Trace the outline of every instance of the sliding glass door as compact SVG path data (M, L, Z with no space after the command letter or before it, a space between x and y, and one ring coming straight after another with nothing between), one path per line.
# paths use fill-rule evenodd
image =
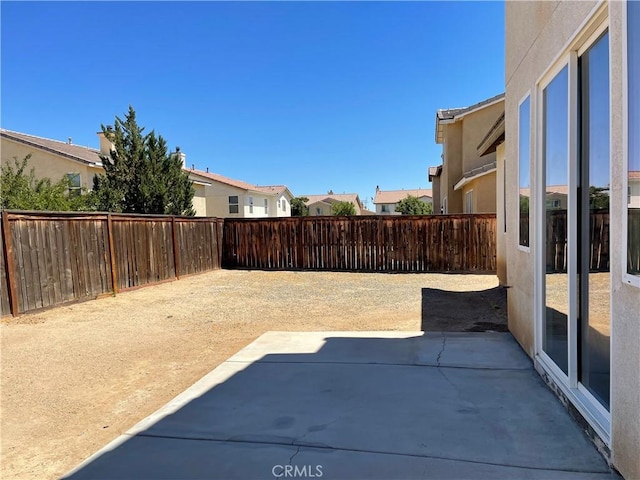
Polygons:
M544 229L541 236L542 288L543 305L540 326L541 349L546 363L550 365L562 383L603 411L609 410L610 368L610 319L609 202L610 187L609 94L609 39L607 31L602 31L587 46L568 55L565 63L558 66L540 90L541 128L539 148L542 167L540 178L544 197L537 202L544 220Z

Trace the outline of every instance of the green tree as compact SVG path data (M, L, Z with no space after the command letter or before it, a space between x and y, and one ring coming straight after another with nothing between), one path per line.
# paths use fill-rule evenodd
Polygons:
M609 195L609 188L604 188L600 187L590 186L589 189L589 196L590 208L594 210L598 210L609 209L610 198Z
M404 215L428 215L433 213L433 207L431 203L424 202L417 197L410 195L398 202L394 210Z
M306 197L294 197L291 201L291 216L309 216L309 207L305 204L309 199Z
M92 198L84 192L74 195L69 195L70 180L66 177L54 182L48 178L36 179L35 172L33 168L27 173L28 162L32 154L28 154L21 162L14 156L14 165L7 164L0 168L0 209L38 210L59 211L85 211L94 209Z
M169 153L165 139L153 131L145 135L143 127L138 126L134 109L130 106L128 112L123 120L116 116L113 129L101 126L103 133L114 145L109 155L101 155L105 173L94 177L93 194L100 210L131 213L186 215L194 215L192 202L195 191L187 173L182 168L182 162L179 155Z
M355 215L356 212L354 204L351 202L340 201L342 202L337 202L333 203L331 207L331 211L332 215L337 216L342 216Z

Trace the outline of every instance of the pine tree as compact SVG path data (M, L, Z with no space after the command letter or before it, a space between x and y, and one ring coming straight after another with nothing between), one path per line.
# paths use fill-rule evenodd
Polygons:
M106 173L94 177L94 194L100 210L131 213L186 215L194 215L192 204L194 189L188 175L182 168L182 162L178 155L169 153L165 139L153 131L145 135L143 127L138 126L134 109L130 106L124 120L116 116L113 129L101 126L103 133L114 145L109 155L100 155Z

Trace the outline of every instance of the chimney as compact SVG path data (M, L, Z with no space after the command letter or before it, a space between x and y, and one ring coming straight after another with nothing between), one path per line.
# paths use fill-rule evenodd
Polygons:
M100 153L104 155L109 155L112 150L116 150L114 144L105 136L104 132L96 132L100 140ZM113 128L110 124L105 128L109 132L113 132Z
M206 173L209 173L209 167L206 167Z
M184 169L186 169L186 154L185 154L180 150L180 146L176 146L176 150L175 154L178 155L181 161L183 170ZM194 169L193 167L192 165L192 169Z
M71 145L72 143L72 137L68 137L68 144Z

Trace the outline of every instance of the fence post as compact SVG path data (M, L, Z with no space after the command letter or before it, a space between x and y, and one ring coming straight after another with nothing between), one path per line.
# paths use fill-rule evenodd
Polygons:
M220 269L222 268L222 256L224 227L224 219L215 218L214 223L214 227L216 236L217 252L217 268Z
M303 242L303 217L299 215L298 220L297 251L296 255L297 257L297 263L296 268L303 269L307 266L304 265Z
M15 279L15 269L12 244L12 236L9 227L8 214L5 210L2 214L2 230L4 250L7 285L9 291L10 309L12 316L16 317L19 312Z
M173 247L174 259L175 275L176 279L180 279L180 264L178 246L176 227L176 217L172 215L172 235Z
M113 291L114 295L118 293L118 289L117 270L115 259L115 249L113 239L113 229L112 218L111 213L107 213L107 220L108 242L110 257L110 265L112 284Z

